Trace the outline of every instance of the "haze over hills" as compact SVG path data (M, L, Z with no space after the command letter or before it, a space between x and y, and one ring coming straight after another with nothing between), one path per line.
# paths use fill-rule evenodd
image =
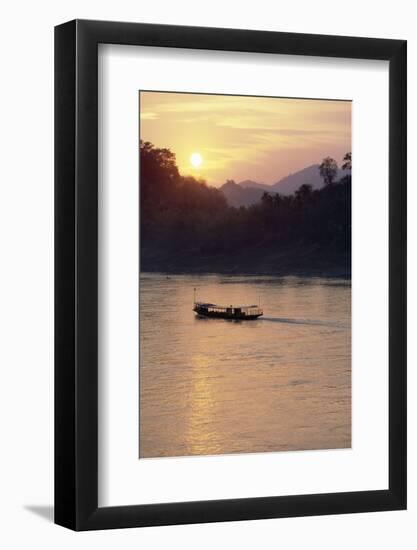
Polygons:
M252 188L261 189L266 191L270 191L271 185L256 182L252 180L245 180L243 181L238 183L240 187L247 188Z
M230 180L220 187L221 190L229 204L234 207L249 206L260 201L262 196L265 191L271 193L279 193L283 195L292 195L302 184L309 184L315 189L319 189L323 187L323 181L320 175L319 168L319 164L314 164L287 176L275 183L271 185L256 182L251 180L247 180L237 183ZM347 173L339 169L338 180Z
M220 190L226 198L228 204L234 207L249 206L258 203L265 191L269 189L269 186L261 187L244 187L240 184L238 184L231 180L220 186Z
M315 189L323 188L323 180L320 175L319 168L319 164L314 164L287 176L283 178L271 186L274 191L284 195L288 195L293 194L302 184L310 184Z

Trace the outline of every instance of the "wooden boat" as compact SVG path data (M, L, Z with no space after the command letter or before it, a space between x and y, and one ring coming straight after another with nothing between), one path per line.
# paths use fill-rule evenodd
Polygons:
M233 320L254 320L263 315L263 310L258 305L240 306L222 306L210 303L198 302L194 302L193 311L198 315L206 317Z

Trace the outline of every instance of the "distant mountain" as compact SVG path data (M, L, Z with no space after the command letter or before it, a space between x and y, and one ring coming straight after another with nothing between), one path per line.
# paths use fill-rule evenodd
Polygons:
M287 176L270 186L270 190L273 192L277 192L283 195L292 195L302 184L309 184L315 189L319 189L323 187L323 181L320 175L318 164L314 164ZM339 179L347 173L340 169L336 179Z
M278 192L283 195L292 195L302 184L310 184L314 189L318 189L323 186L323 182L319 172L319 165L315 164L287 176L270 186L270 192Z
M222 185L219 189L224 195L227 201L230 206L238 207L243 206L249 206L256 203L260 201L262 196L265 191L263 188L246 187L242 187L241 184L238 184L233 181L229 181Z
M238 185L244 188L252 188L261 189L266 191L270 191L271 187L270 185L262 183L259 183L255 181L251 180L245 180L243 181L238 183Z
M293 194L302 184L309 184L315 189L319 189L323 187L323 181L320 175L318 164L314 164L283 178L271 185L256 182L252 180L245 180L237 184L233 181L229 181L222 186L220 188L229 204L236 207L245 206L249 206L260 201L262 196L265 191L269 193L279 193L285 196ZM338 180L346 174L346 173L339 169Z

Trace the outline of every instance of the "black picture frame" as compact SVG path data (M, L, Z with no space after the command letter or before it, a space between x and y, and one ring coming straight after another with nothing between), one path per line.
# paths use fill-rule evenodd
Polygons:
M285 517L395 510L406 509L406 41L214 28L205 28L97 21L74 20L55 27L55 393L55 523L76 530L86 530ZM380 60L389 61L389 489L328 494L317 494L111 507L98 506L98 244L98 43L197 49Z

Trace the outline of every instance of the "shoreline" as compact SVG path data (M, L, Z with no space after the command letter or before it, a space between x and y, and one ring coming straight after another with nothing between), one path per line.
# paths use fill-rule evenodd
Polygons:
M173 275L219 275L242 276L265 276L282 278L287 277L322 278L331 278L351 281L351 273L341 268L333 268L301 269L274 269L254 270L230 268L224 267L223 268L204 266L182 267L178 266L169 268L160 266L148 266L140 269L140 274L145 273Z
M299 243L293 246L289 245L271 248L263 247L249 247L219 254L209 254L179 246L175 249L163 250L157 246L141 248L140 257L140 270L146 272L165 272L169 274L202 274L215 273L225 275L246 275L283 277L287 276L337 278L342 279L351 279L351 261L350 246L343 250L332 247L321 247L317 245Z

